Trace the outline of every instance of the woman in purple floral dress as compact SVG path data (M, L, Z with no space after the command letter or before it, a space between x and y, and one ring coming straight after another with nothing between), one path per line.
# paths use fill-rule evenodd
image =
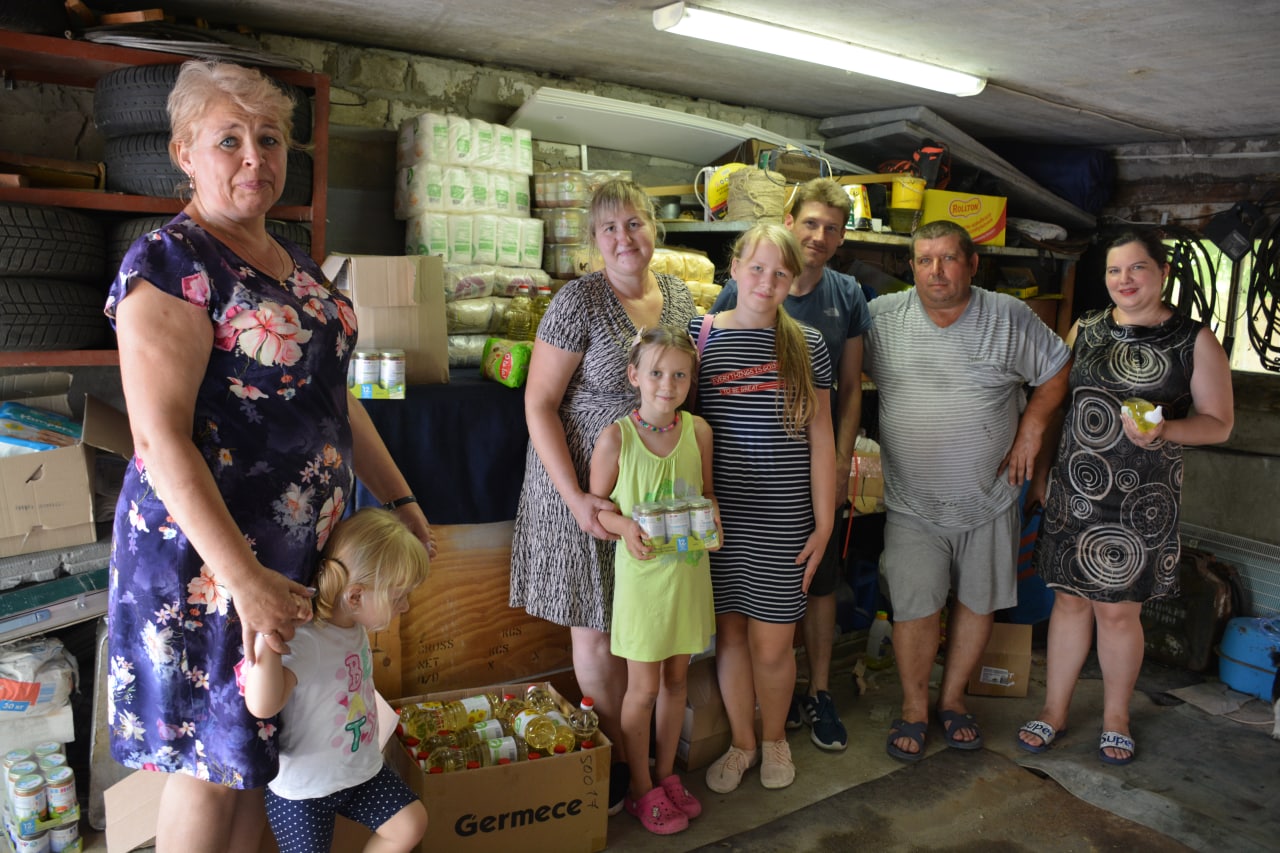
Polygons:
M407 486L360 404L352 405L344 379L358 329L352 304L328 284L318 266L297 247L276 241L265 229L265 216L283 191L292 102L258 72L223 63L187 62L169 101L172 159L191 178L192 200L170 224L137 240L123 260L105 308L118 330L121 377L136 447L116 512L110 571L108 709L112 755L127 766L171 773L161 806L156 846L162 850L256 850L265 820L261 789L276 774L276 720L256 720L247 710L237 676L256 633L283 652L296 627L311 617L309 584L321 549L351 498L356 474L380 500L399 502L398 515L430 548L430 529Z

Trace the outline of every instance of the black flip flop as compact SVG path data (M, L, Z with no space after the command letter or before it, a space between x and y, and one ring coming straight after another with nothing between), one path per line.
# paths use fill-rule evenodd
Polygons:
M886 751L889 756L903 762L914 763L924 757L928 722L924 721L908 723L900 718L893 721L886 744ZM917 752L907 752L896 746L894 741L901 737L905 737L915 742L919 748Z
M976 722L976 718L971 714L948 710L939 710L938 715L943 727L945 740L949 747L961 750L976 750L983 748L983 739L981 731ZM965 729L969 729L975 732L975 737L971 740L959 740L954 737L954 733Z

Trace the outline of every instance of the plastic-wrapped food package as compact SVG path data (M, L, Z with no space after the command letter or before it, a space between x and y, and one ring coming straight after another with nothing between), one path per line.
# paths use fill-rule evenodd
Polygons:
M448 262L457 263L471 263L473 259L474 231L474 225L473 216L469 214L459 214L447 216L448 250L445 257Z
M469 189L471 200L471 209L475 212L493 212L493 206L491 197L492 185L492 172L486 168L478 167L467 168L467 178L469 182Z
M515 171L527 176L533 174L533 149L531 131L517 127L515 131L515 148L516 152Z
M495 137L495 148L494 169L509 171L515 169L517 164L516 145L516 130L504 125L494 125Z
M473 206L469 171L466 167L454 165L443 168L443 209L450 213L470 213Z
M419 216L412 217L406 221L405 254L436 255L448 257L448 214L429 211Z
M473 138L473 131L471 123L468 119L459 116L449 115L447 119L448 147L448 162L461 165L470 165L474 163Z
M520 219L520 266L542 268L543 260L543 244L544 224L541 219L533 218Z
M713 283L715 273L715 266L706 256L693 252L685 252L684 257L685 279L706 283Z
M494 268L493 291L494 295L505 296L513 296L519 286L524 285L532 292L536 290L537 283L534 274L541 271L518 267L510 267L500 266Z
M474 214L473 219L473 245L472 262L479 264L490 264L498 262L498 253L497 246L499 222L502 217L492 214Z
M486 167L492 167L495 162L495 135L494 126L488 122L477 118L471 118L470 122L472 130L472 163Z
M427 192L426 177L423 170L411 166L397 170L393 198L393 214L396 219L404 220L424 213L427 209Z
M511 192L512 198L512 214L521 217L529 216L531 207L530 179L526 176L513 176Z
M486 334L468 334L462 335L450 334L448 338L448 355L450 368L476 368L480 366L483 352L486 342L490 337Z
M498 216L497 221L497 263L504 266L521 266L521 226L522 220L515 217L505 216Z
M490 336L485 343L481 363L481 373L483 377L513 388L521 387L526 379L533 348L533 341L513 341Z
M446 303L458 300L482 298L492 295L495 291L498 267L484 264L459 264L445 263L444 268L444 290Z
M400 126L397 139L397 167L401 168L425 162L445 163L448 156L448 121L446 116L429 112L404 120Z
M491 173L490 201L492 209L497 213L504 215L510 215L513 208L511 189L512 183L512 175L508 172L499 170Z
M462 299L445 303L446 326L450 335L463 334L478 334L490 332L494 322L495 307L501 298L490 296L472 299ZM505 303L502 311L505 315Z
M557 208L547 222L548 230L546 235L548 242L559 243L582 243L588 241L587 228L587 223L589 212L586 208Z

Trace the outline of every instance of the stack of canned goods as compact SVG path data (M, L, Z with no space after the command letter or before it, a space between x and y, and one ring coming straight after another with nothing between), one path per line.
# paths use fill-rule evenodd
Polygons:
M354 395L363 399L401 399L405 397L406 357L404 349L373 350L361 348L355 351L349 363L348 376L348 386Z
M699 496L638 504L633 509L633 518L640 526L653 547L657 550L683 550L703 548L714 544L717 533L712 502L707 498Z
M5 814L10 843L16 853L75 853L82 849L78 828L79 815L74 773L68 765L61 743L46 742L29 749L14 749L4 755L5 788L8 804Z

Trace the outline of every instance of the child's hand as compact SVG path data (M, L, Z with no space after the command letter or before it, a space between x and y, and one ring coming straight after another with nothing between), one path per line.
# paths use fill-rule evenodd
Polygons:
M638 560L649 560L653 555L653 549L639 524L632 520L626 527L622 537L628 551L632 557Z

